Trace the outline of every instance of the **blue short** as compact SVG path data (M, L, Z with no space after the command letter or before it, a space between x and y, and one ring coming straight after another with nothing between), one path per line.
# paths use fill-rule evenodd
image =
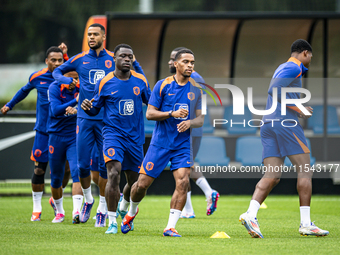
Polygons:
M139 172L141 174L145 174L151 177L156 178L160 175L167 165L170 160L171 163L170 170L172 171L181 168L190 168L193 164L191 158L192 150L189 148L182 148L175 150L166 149L155 145L150 145L147 152L142 164L141 168Z
M36 132L36 133L30 159L33 161L45 163L46 162L48 162L48 157L49 159L48 152L48 144L49 136L48 134L37 131Z
M144 153L143 152L143 145L138 145L121 138L122 137L117 137L112 134L104 136L104 151L103 149L105 163L106 163L112 160L118 160L122 165L122 170L130 170L134 171L138 173L143 160Z
M82 179L90 176L91 166L91 155L93 147L97 145L97 151L101 153L103 149L103 145L102 130L104 123L100 120L95 120L78 117L77 120L77 155L78 161L79 175ZM104 161L103 154L98 152L98 157L99 174L102 178L107 179L107 172Z
M95 171L98 172L99 170L99 160L98 162L99 155L98 150L96 146L94 146L92 150L91 157L90 165L91 171Z
M285 158L286 156L298 154L310 153L307 144L306 139L304 135L303 129L299 123L295 127L283 127L280 122L274 122L273 128L271 122L269 123L265 123L261 128L261 139L263 147L263 151L262 160L269 157L274 157ZM285 122L286 126L290 125L292 126L296 123L291 123Z
M73 183L79 182L79 171L77 166L76 143L76 136L66 137L53 134L49 134L49 161L51 172L51 185L53 188L57 188L61 187L64 175L65 167L66 160L68 160Z
M199 150L202 138L202 136L193 136L191 137L192 143L192 144L193 158L195 159Z

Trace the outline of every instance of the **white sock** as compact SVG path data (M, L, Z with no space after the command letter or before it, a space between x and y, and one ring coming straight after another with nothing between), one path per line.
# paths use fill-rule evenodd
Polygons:
M36 192L32 191L33 205L33 212L41 212L42 210L41 202L42 198L43 192Z
M170 209L170 211L168 223L166 229L175 228L175 227L180 216L181 212L180 210L172 209Z
M303 227L307 227L311 225L310 212L310 206L300 206L300 213L301 223Z
M138 206L140 202L135 202L131 201L130 203L130 207L128 213L128 215L132 217L133 216L137 213Z
M260 203L259 202L255 200L251 200L250 203L249 207L247 211L248 214L252 217L257 217L257 214L260 207Z
M208 199L213 191L210 186L205 177L201 177L197 179L196 183L201 189L204 193L207 199Z
M83 200L83 196L81 195L74 195L72 196L73 200L73 210L72 214L77 213L75 212L80 212L81 210L81 208Z
M64 215L65 213L64 209L63 208L63 197L59 199L54 199L55 205L57 209L57 213L60 213Z
M116 212L114 212L108 211L109 223L110 226L112 222L113 223L117 223L116 218L117 217Z
M193 214L194 212L193 207L191 201L191 191L190 191L188 192L187 193L187 198L186 203L183 209L183 211L184 211L189 214Z
M99 196L99 202L97 210L97 213L99 213L99 212L103 214L106 214L107 210L106 212L106 201L105 196Z
M85 197L85 202L89 203L93 203L94 200L91 192L91 185L89 188L85 189L83 189L84 199Z
M124 196L122 200L120 203L120 209L119 207L120 211L127 211L130 203L124 199Z

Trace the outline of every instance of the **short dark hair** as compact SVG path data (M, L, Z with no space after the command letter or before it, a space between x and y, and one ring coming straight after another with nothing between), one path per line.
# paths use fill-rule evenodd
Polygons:
M297 39L299 40L294 41L292 45L291 46L291 53L295 52L300 53L306 50L312 52L312 48L310 44L305 40L301 39Z
M188 49L185 47L178 47L174 49L171 51L177 52L184 49Z
M48 58L48 57L51 52L55 52L60 53L63 55L63 51L58 47L57 46L53 46L49 48L46 52L46 58Z
M186 53L194 55L194 54L190 49L184 48L186 49L179 50L176 54L174 59L175 61L179 59L181 56L181 55Z
M127 48L132 50L133 51L132 47L130 45L126 44L122 43L124 44L120 44L116 46L114 50L114 54L116 54L120 48Z
M99 27L105 34L105 27L102 25L98 23L93 23L95 24L91 24L89 27L89 28L92 27Z

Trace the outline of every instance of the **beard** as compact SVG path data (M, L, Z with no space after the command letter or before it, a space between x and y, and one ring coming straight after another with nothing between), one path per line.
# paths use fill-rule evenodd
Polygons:
M169 70L171 74L175 74L176 72L176 68L173 66L169 68Z
M101 47L102 46L102 42L98 42L98 43L91 47L89 43L88 44L89 47L93 50L95 50Z

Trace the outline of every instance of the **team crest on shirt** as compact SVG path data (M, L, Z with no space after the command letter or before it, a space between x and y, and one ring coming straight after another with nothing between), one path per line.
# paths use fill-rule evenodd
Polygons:
M154 163L150 162L149 161L146 165L146 169L149 171L151 171L153 168L154 167Z
M136 87L133 88L134 93L137 97L140 93L140 88L136 86Z
M112 61L110 60L106 60L105 63L105 65L107 68L111 68L112 66Z
M193 92L189 92L188 95L188 99L192 101L193 100L195 99L195 94Z
M53 154L54 152L54 147L51 145L50 144L49 149L50 154Z
M109 148L107 151L108 155L111 157L115 154L115 150L113 148Z
M41 150L37 149L36 149L34 153L34 156L39 157L40 157L42 153Z

